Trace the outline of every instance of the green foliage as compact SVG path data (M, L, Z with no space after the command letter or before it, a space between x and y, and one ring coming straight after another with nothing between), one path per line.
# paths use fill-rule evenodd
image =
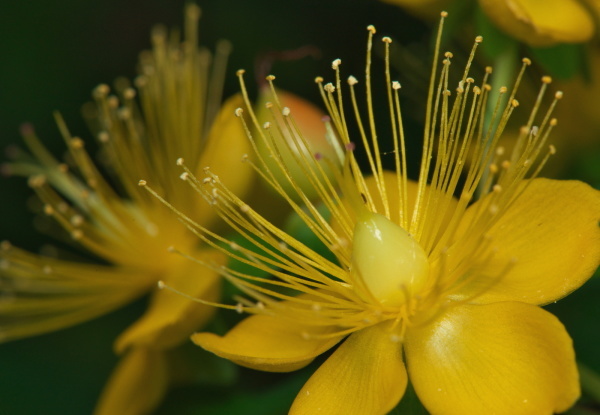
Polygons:
M586 50L584 45L574 44L559 44L554 46L546 48L531 48L533 60L544 68L550 75L559 79L569 79L578 75L586 75L588 72L586 56Z
M387 415L427 415L428 413L420 401L416 394L411 382L409 380L406 390L405 394L399 404Z
M494 61L500 56L512 50L516 50L518 43L517 41L498 29L489 19L481 9L477 7L474 14L475 32L483 37L483 46L481 49L484 56L488 59Z

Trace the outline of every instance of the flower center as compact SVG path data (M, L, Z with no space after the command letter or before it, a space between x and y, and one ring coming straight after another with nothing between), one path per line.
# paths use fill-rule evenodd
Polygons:
M382 305L391 306L400 306L406 303L412 296L423 288L429 276L429 263L426 253L410 234L401 227L380 214L370 212L362 215L357 222L354 229L352 264L352 273L356 280L364 282L369 291Z

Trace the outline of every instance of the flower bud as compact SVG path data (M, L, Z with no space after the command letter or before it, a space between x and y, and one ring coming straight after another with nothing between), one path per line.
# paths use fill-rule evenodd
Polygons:
M322 176L320 169L331 179L332 175L329 162L339 164L339 157L335 150L334 146L337 141L331 128L326 128L325 113L311 103L291 93L279 90L273 95L270 89L266 88L262 90L258 100L256 115L264 130L255 137L262 135L262 139L257 139L257 148L264 161L263 169L271 171L277 181L292 198L298 199L299 190L311 199L317 195L317 191L311 181L311 175L315 175L320 181ZM287 172L278 165L278 158L285 167ZM288 178L284 177L289 174Z

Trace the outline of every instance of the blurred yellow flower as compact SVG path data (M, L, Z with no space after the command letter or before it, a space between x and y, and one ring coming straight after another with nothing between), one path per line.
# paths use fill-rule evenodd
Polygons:
M209 166L230 186L243 194L250 183L252 170L239 169L238 162L249 149L244 131L231 113L242 101L240 96L232 97L220 110L223 75L230 46L223 42L214 57L197 43L199 7L187 6L183 43L160 26L152 34L153 50L140 55L140 76L135 80L135 90L125 79L117 82L117 95L111 95L107 85L100 85L93 91L94 103L84 107L84 112L100 144L109 176L102 175L84 148L84 140L71 135L62 119L57 115L58 126L68 146L68 163L60 163L48 152L30 127L23 128L24 138L34 156L22 155L7 167L11 174L27 176L43 204L43 211L54 219L77 245L104 260L105 265L32 254L4 242L0 251L0 284L2 290L0 335L3 342L63 328L104 314L145 294L152 295L146 313L115 340L115 350L123 356L104 392L97 409L98 414L146 413L161 401L168 382L167 350L182 343L212 315L212 309L157 290L157 282L161 280L208 300L217 300L220 290L218 273L207 269L202 270L168 251L170 245L186 247L204 260L216 264L224 264L227 256L202 244L164 207L136 185L141 177L148 178L184 211L205 227L213 226L216 215L204 202L189 197L187 188L177 176L176 158L184 156L196 173Z
M246 107L255 129L263 133L249 137L254 142L263 140L276 164L266 177L338 261L330 261L268 221L208 171L206 178L184 177L213 204L221 216L259 249L251 250L229 241L231 257L274 275L273 279L261 278L204 263L236 285L248 297L222 307L252 314L223 336L207 333L194 334L192 341L209 351L246 367L278 373L297 370L340 342L339 346L306 383L293 403L290 414L385 414L396 406L404 394L409 375L418 397L432 414L522 414L564 412L579 396L579 383L571 339L557 318L539 307L562 297L584 284L600 263L600 192L580 182L535 178L554 148L547 145L547 138L557 121L550 116L561 93L557 93L546 112L541 109L550 79L544 77L537 102L522 129L518 144L510 154L496 144L517 104L516 89L529 61L525 58L512 93L503 87L499 94L507 98L487 121L484 113L491 90L488 70L477 87L468 72L480 38L476 39L468 64L458 84L450 86L451 53L446 52L438 75L439 53L435 52L426 112L426 120L417 183L408 179L409 166L416 158L406 151L399 96L400 83L392 81L389 68L389 38L383 37L386 48L387 121L376 115L371 88L371 51L375 29L370 25L365 80L367 117L361 112L357 97L359 82L353 75L348 78L349 94L343 92L339 59L334 60L335 82L324 84L322 77L316 79L339 140L340 160L322 159L303 163L305 174L332 217L328 220L286 172L281 156L273 149L271 127L294 131L293 108L278 107L286 122L258 120L247 100ZM208 232L181 212L180 217L196 229L201 240L216 247L224 238ZM363 176L353 152L362 145L372 176ZM295 195L286 192L276 180L275 171L291 181ZM334 168L341 193L325 174L322 166ZM391 127L391 144L381 141L382 122ZM392 164L393 171L384 171L384 164ZM245 122L241 108L235 112ZM299 143L305 138L291 134Z
M589 41L594 34L596 23L600 14L600 3L596 0L584 0L587 6L578 0L478 0L479 5L487 17L499 28L509 36L533 47L545 47L563 43L581 43ZM419 17L428 19L435 18L438 10L455 6L459 8L465 7L465 12L470 12L475 9L470 2L462 2L450 0L381 0L385 2L398 6Z
M535 0L478 0L481 7L486 14L498 27L511 36L531 46L548 46L558 43L581 43L590 40L594 33L595 23L594 18L586 8L578 0L551 0L542 2Z

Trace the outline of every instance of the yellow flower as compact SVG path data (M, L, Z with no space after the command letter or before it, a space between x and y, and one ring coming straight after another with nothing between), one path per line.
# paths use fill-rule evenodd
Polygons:
M541 2L534 0L479 0L479 4L488 17L501 29L513 37L532 46L548 46L558 43L581 43L590 40L594 33L595 27L594 16L577 0L554 0Z
M382 116L376 115L371 88L371 49L375 29L370 25L365 78L366 105L358 105L358 79L349 76L349 97L342 86L339 59L334 60L335 82L324 84L322 78L316 78L339 139L343 169L336 169L341 195L324 173L322 166L336 167L337 161L322 158L320 164L303 163L305 174L332 217L328 221L297 185L293 195L286 193L273 172L265 174L311 230L336 257L336 262L327 259L269 222L238 197L213 174L201 180L186 175L191 185L213 203L221 216L259 249L249 250L230 241L231 257L274 275L273 279L261 278L224 268L218 270L248 297L223 307L252 314L223 336L207 333L194 334L192 340L207 350L246 367L273 372L288 372L304 367L321 354L341 343L306 383L292 404L291 414L385 414L401 401L409 377L422 403L432 414L545 414L568 409L580 394L572 342L560 321L538 306L555 301L584 284L600 262L600 193L583 183L535 178L547 158L555 151L546 141L556 122L550 115L561 94L557 93L547 112L541 107L550 79L544 77L538 100L521 131L520 143L510 155L496 144L517 103L515 92L528 62L526 58L513 90L500 89L509 104L498 104L491 120L483 115L490 93L488 69L478 87L468 73L479 38L457 86L450 83L451 52L444 55L440 74L436 73L439 55L436 51L428 97L422 155L407 153L400 109L399 83L392 81L389 68L389 38L383 38L386 49L387 108ZM273 149L271 128L287 128L299 143L306 141L295 129L293 108L280 108L286 123L265 125L262 134L249 137ZM225 240L180 214L204 242L215 245ZM362 174L353 151L363 146L371 177ZM243 123L245 111L258 131L263 124L252 111L236 110ZM270 151L279 171L291 180L277 152ZM420 168L417 183L407 178L413 162ZM380 140L384 126L390 127L390 145ZM476 161L465 167L472 152Z
M584 0L587 6L576 0L478 0L479 5L487 17L499 28L511 37L531 46L538 47L546 47L561 43L581 43L589 41L593 36L600 9L600 3L596 0ZM418 16L429 20L436 15L430 11L446 7L464 8L468 12L474 10L472 4L449 0L381 0L385 2L398 6Z
M23 156L8 166L13 174L29 176L31 185L43 203L43 210L59 224L79 247L104 260L105 266L80 260L67 260L29 253L4 242L0 251L0 278L2 291L0 335L3 342L55 330L100 316L145 294L152 295L147 312L115 341L115 350L124 356L104 392L97 410L98 414L145 413L160 402L168 381L167 351L183 342L211 316L212 308L169 295L157 289L159 279L200 297L216 300L219 295L219 275L214 271L196 269L186 260L167 251L170 245L184 246L206 261L223 265L227 256L202 244L164 207L136 185L141 176L149 179L188 214L204 226L213 226L217 215L202 201L189 198L187 188L175 175L177 157L184 157L196 173L209 166L236 191L245 192L252 174L237 165L249 148L244 132L231 112L242 103L240 95L232 98L220 109L222 82L229 46L221 43L214 58L197 44L198 6L187 6L183 43L160 26L152 33L153 50L140 56L140 76L135 81L136 90L125 80L117 81L117 95L111 95L108 86L102 84L93 91L94 103L83 110L99 142L109 175L103 176L84 148L84 141L71 135L62 119L57 117L59 128L68 146L69 164L58 162L44 147L31 128L24 128L24 137L35 158Z

